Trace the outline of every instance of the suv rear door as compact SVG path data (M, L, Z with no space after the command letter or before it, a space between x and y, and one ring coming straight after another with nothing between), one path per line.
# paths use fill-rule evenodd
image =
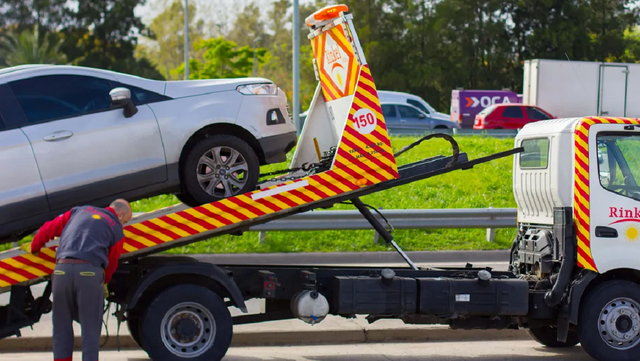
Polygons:
M167 179L165 155L155 115L147 105L140 105L136 114L129 118L125 117L122 109L112 109L109 93L111 86L108 79L78 74L58 74L40 76L13 81L9 84L30 125L21 128L31 142L52 212L69 208L82 203L96 202L104 203L106 198L139 188L162 182Z
M6 85L0 85L0 162L3 174L0 178L0 225L12 223L36 215L46 215L49 210L45 192L34 156L28 139L19 128L20 123L24 118L15 104L10 104L11 97L9 97L10 91ZM3 226L1 231L4 236L6 229L12 227Z

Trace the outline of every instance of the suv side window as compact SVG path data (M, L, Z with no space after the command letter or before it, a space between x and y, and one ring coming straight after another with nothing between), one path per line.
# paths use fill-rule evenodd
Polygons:
M549 116L537 109L532 107L526 107L527 114L530 119L539 120L546 120L550 118Z
M132 99L135 105L140 105L157 102L172 99L165 96L151 91L126 84L124 84L117 82L111 82L112 89L118 87L122 87L126 88L130 90L132 95Z
M502 116L506 118L524 118L523 112L521 107L519 106L509 106L505 108Z
M405 118L410 118L415 119L420 117L421 113L416 109L412 107L399 105L398 109L400 113L400 117Z
M416 107L421 110L427 114L430 114L429 110L421 103L415 100L409 99L407 99L407 103Z
M86 76L70 75L49 75L20 80L8 83L29 122L34 123L63 118L68 118L101 111L108 110L111 104L111 99L109 95L111 88L108 80Z
M0 131L5 130L6 128L6 126L3 117L2 119L2 115L0 115Z

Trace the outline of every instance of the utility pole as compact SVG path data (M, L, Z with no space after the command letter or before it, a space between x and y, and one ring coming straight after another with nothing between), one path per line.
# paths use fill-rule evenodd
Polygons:
M293 0L293 23L292 27L293 35L293 47L292 45L293 53L293 118L298 134L301 132L301 127L299 115L300 113L300 96L299 71L300 63L299 59L300 51L300 38L299 40L300 32L299 5L299 0Z
M255 77L256 75L257 70L256 67L256 43L261 40L261 36L259 36L255 38L253 42L253 75L251 76Z
M189 33L188 35L189 29L189 19L188 0L185 0L184 19L184 60L185 66L184 70L185 80L189 80Z

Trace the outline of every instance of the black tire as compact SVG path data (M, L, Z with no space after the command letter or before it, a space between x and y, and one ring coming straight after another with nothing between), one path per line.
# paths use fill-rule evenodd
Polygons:
M255 189L259 178L260 166L257 154L246 142L239 138L231 135L220 134L201 139L189 152L183 166L182 173L183 186L186 190L188 197L180 197L181 201L190 206L195 206L216 201L251 191ZM201 184L198 180L198 172L211 176L212 181ZM234 154L239 155L235 164L225 164L225 160L230 163ZM213 160L212 151L217 150L219 161ZM205 165L199 161L204 158L209 162L210 166ZM243 169L233 173L226 173L232 171L234 167ZM203 187L209 187L214 182L209 194ZM216 168L212 168L214 164Z
M200 205L196 201L192 196L186 193L180 193L175 195L178 200L184 204L188 206L193 207Z
M586 295L581 303L578 330L578 336L585 351L592 357L601 361L635 361L640 360L640 335L638 334L622 344L629 348L624 350L617 348L616 343L605 342L604 337L611 340L612 336L600 330L600 328L610 324L613 331L618 332L620 328L632 325L629 332L634 332L633 327L640 326L640 318L635 311L635 322L629 318L630 324L625 320L626 325L622 325L617 322L605 322L604 320L619 314L622 307L629 307L625 310L640 310L640 286L630 281L612 280L597 286ZM601 312L603 317L601 321Z
M538 327L533 327L527 330L527 333L535 340L539 343L545 346L552 348L564 348L573 347L579 343L577 332L569 331L566 342L561 342L557 341L557 329L553 327L549 326L536 326Z
M163 291L151 302L144 315L140 327L140 336L143 348L152 360L169 361L185 360L196 361L219 361L224 357L230 345L233 333L233 322L227 306L218 295L205 287L186 284L171 287ZM170 324L171 315L180 315L170 333L165 332L163 337L162 327ZM178 333L178 329L186 330L184 334L178 337L183 337L183 346L177 345L175 337ZM193 318L183 317L191 312L199 321L193 323ZM176 313L175 309L181 305L181 309ZM209 321L207 313L212 317ZM193 328L196 324L202 326ZM200 334L199 338L195 333ZM189 306L184 306L187 302ZM202 334L198 333L202 330Z
M130 334L136 343L140 346L142 346L140 339L140 332L139 328L140 322L140 316L136 313L128 313L126 322Z

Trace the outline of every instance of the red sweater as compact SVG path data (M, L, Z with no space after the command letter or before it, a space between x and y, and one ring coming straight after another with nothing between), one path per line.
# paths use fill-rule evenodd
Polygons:
M42 225L32 242L31 249L32 252L39 252L44 247L46 243L57 237L60 237L65 226L68 222L71 216L71 210ZM108 265L105 271L105 284L109 283L113 274L118 266L118 260L123 248L124 238L117 242L115 246L111 247L109 251L108 261ZM116 215L115 210L110 207L105 208Z

